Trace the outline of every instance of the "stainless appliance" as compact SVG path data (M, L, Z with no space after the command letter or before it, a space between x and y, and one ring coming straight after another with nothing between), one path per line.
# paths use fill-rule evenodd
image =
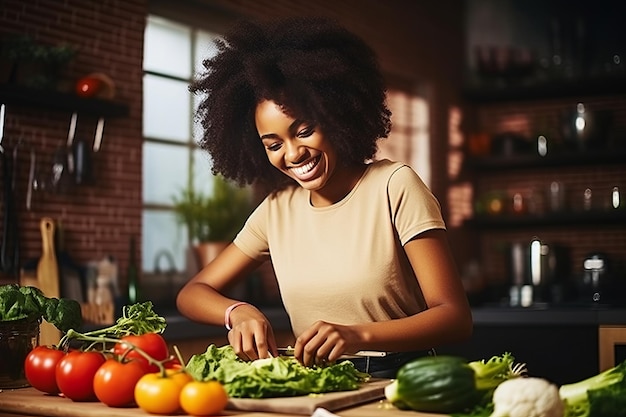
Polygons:
M514 306L528 307L542 303L557 303L563 301L563 288L569 277L569 252L566 247L552 243L544 242L535 236L530 242L515 242L510 245L508 256L508 272L510 281L509 294L509 305Z
M582 282L579 290L579 294L582 301L597 303L604 303L613 299L614 294L611 294L612 285L610 273L610 265L608 255L601 253L593 253L586 256L583 262L583 271Z

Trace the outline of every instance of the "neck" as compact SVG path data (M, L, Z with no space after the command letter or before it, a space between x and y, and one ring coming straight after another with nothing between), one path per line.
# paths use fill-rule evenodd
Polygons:
M359 164L357 165L343 166L334 173L331 180L321 190L311 191L310 198L311 204L315 207L320 207L329 206L340 201L351 192L358 182L366 169L366 164Z

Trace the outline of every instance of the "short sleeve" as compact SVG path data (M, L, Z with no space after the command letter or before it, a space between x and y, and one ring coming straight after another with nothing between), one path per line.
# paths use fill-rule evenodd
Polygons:
M402 165L390 176L388 186L388 195L392 219L402 245L406 244L411 239L419 234L431 229L446 229L445 223L442 216L439 202L415 171L407 165Z
M269 249L267 229L268 225L268 198L264 199L248 218L241 231L238 233L233 242L238 248L248 256L256 260L264 261L269 259Z

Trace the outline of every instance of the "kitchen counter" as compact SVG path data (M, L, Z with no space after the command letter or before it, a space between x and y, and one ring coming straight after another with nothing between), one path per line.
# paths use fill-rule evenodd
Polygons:
M514 307L481 307L472 309L474 322L478 326L499 324L518 325L535 325L539 326L558 325L626 325L626 309L622 308L596 307L586 307L537 306L528 308Z
M0 415L8 417L119 417L148 416L149 414L138 408L111 408L99 402L74 402L62 397L46 395L32 388L23 388L19 389L0 391ZM373 417L445 417L441 414L424 413L409 411L402 411L381 400L373 400L368 402L334 411L333 413L341 417L360 417L364 416ZM256 417L281 417L297 415L292 413L226 410L220 415L227 416ZM185 414L177 414L178 417Z
M485 306L473 308L474 331L470 341L436 348L438 354L448 354L460 356L472 361L511 352L519 362L526 363L531 375L544 377L560 384L573 382L595 374L612 364L626 360L626 340L620 341L621 335L626 336L626 308L611 308L600 306L556 306L537 305L527 308L515 307ZM227 332L223 327L201 325L190 321L173 311L164 315L168 324L165 333L166 339L179 346L183 352L183 356L201 352L211 343L219 345L227 343ZM261 308L271 321L279 344L286 345L293 343L288 318L283 308Z
M499 307L476 307L472 309L474 323L475 327L504 325L515 326L549 326L553 325L568 326L590 325L594 326L607 325L621 325L626 326L626 309L622 308L594 307L559 307L536 306L527 308ZM178 340L203 336L209 337L226 336L227 332L223 327L209 326L195 323L185 318L175 311L166 311L162 314L166 319L168 325L164 334L169 340ZM275 331L290 331L289 319L285 311L281 307L261 308L273 325Z

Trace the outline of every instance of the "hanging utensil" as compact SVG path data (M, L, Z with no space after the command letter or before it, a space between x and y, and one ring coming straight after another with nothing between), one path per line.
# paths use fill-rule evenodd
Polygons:
M68 152L67 156L68 160L67 164L69 173L73 172L75 168L75 165L72 152L70 151L72 148L76 130L77 118L77 114L78 113L74 112L71 117L70 124L68 131L68 136L66 146Z
M94 152L98 152L100 150L103 133L104 125L104 118L100 117L97 124L94 140L93 150Z
M0 152L4 153L4 148L3 150L2 143L4 134L4 130L5 110L5 104L1 103L3 104L0 104Z
M75 111L71 117L67 141L65 146L58 149L55 153L52 168L51 184L56 190L64 192L68 190L70 185L70 176L74 173L75 167L74 156L72 150L75 135L77 120L77 114Z
M26 208L29 212L32 207L32 195L35 184L36 178L35 180L36 162L36 155L34 149L30 149L30 158L29 173L27 185L26 200Z
M17 161L17 146L10 155L7 147L2 145L4 134L4 125L6 108L4 104L0 104L0 162L2 166L1 173L2 171L4 191L2 240L0 248L0 271L17 279L19 271L19 244L18 223L17 214L14 207L14 197L16 190L16 182L15 178L16 174L15 166Z
M92 179L93 167L93 153L97 152L100 148L104 124L104 118L99 118L95 131L93 148L90 148L85 140L81 139L76 142L74 147L75 165L75 182L78 184L89 183Z
M94 136L93 148L89 146L86 141L81 138L74 144L75 174L75 183L80 184L89 183L93 178L93 154L100 150L104 126L104 118L100 117L98 120Z

